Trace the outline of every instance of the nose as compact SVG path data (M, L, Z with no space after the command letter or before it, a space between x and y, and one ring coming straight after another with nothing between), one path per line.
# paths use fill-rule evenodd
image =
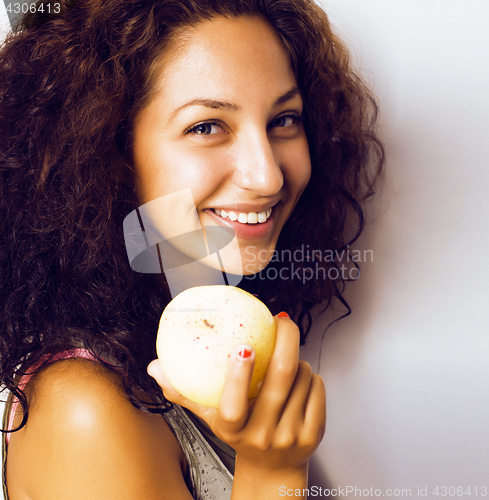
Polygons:
M238 146L235 161L235 169L233 177L236 184L241 188L252 191L264 197L276 195L281 190L284 180L278 155L271 144L266 131L261 131L255 130L244 133L238 141Z

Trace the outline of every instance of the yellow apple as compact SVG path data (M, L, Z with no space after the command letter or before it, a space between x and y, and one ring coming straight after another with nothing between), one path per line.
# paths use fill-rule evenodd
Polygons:
M232 286L213 285L190 288L176 296L168 305L161 316L157 340L157 353L166 377L176 390L189 399L204 406L217 408L224 385L228 363L234 347L240 344L248 344L254 347L256 355L255 364L250 386L249 397L256 397L265 375L275 346L276 326L273 316L263 302L247 292Z

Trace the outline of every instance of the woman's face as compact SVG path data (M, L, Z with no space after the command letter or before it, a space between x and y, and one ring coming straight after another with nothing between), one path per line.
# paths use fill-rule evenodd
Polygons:
M170 50L164 55L158 68L156 90L148 105L142 108L135 122L133 151L138 193L142 204L175 192L190 189L197 212L198 220L202 226L225 226L234 228L239 246L242 269L226 270L238 274L253 274L264 268L269 262L281 231L310 179L310 160L307 140L301 121L303 103L287 54L272 29L260 18L232 18L217 17L186 29ZM183 214L178 225L185 228L186 222ZM188 224L189 231L194 228L195 221Z

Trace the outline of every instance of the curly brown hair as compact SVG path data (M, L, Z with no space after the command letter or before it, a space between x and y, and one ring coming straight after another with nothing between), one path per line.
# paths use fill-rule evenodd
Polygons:
M61 14L48 14L47 8L25 17L19 30L8 35L0 53L0 215L2 222L0 249L0 384L20 399L27 420L27 400L18 385L19 374L45 357L71 348L86 347L102 362L121 371L127 396L136 407L150 411L164 411L165 401L158 386L146 373L146 365L156 357L155 341L159 317L170 298L166 285L153 276L135 273L128 264L122 229L124 217L138 206L131 163L132 125L138 112L150 99L157 60L178 29L218 16L262 16L276 32L288 53L302 95L312 166L312 178L280 236L277 248L293 251L308 244L309 249L342 251L357 238L364 226L364 201L371 195L382 171L384 152L375 132L377 107L365 84L352 70L345 46L332 31L325 13L310 0L86 0L64 2ZM342 299L343 280L288 280L244 279L241 286L257 294L275 312L286 310L297 319L304 340L310 328L312 307L317 304L329 305L333 297ZM286 266L287 262L271 262L268 268ZM338 263L321 261L326 271ZM37 2L45 6L55 2Z

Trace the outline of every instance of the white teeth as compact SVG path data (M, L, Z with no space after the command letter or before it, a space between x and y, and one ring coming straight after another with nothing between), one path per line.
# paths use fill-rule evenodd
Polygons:
M256 224L258 221L258 214L255 212L250 212L247 217L247 223L250 224Z
M269 208L268 210L257 213L258 212L243 213L227 212L224 210L214 209L214 212L219 216L225 219L228 219L232 221L237 221L244 224L246 223L249 224L263 223L267 221L270 216L272 212L272 208Z

